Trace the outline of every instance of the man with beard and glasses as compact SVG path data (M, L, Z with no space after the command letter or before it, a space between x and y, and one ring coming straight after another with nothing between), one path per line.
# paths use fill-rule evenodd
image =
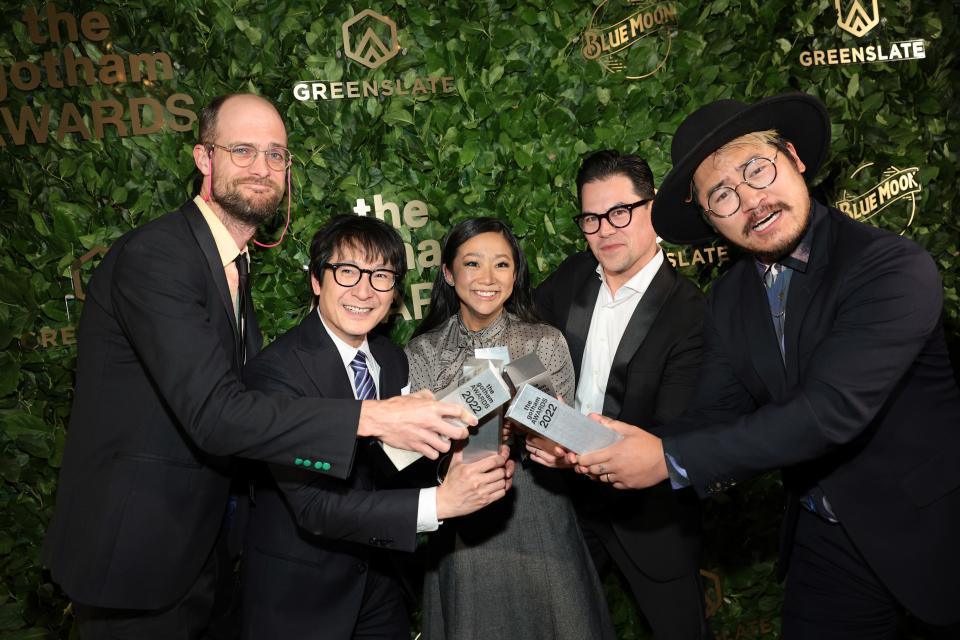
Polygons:
M766 471L780 468L788 497L779 568L786 581L782 631L785 639L895 638L908 615L924 637L960 638L960 476L960 396L946 346L942 321L943 290L932 258L912 241L856 221L812 198L806 185L827 157L831 128L823 103L805 94L783 94L751 104L726 99L703 106L681 123L672 145L673 168L655 199L652 222L663 239L682 244L706 241L717 232L746 255L711 287L705 319L703 366L692 408L668 426L662 440L649 432L597 417L625 436L617 445L577 457L578 471L619 488L648 487L668 478L674 488L691 487L704 498Z
M230 508L231 456L249 457L343 479L350 475L357 437L369 437L434 458L451 447L448 439L466 438L467 429L450 425L444 418L455 417L475 425L473 417L460 407L417 395L378 400L300 398L245 389L239 376L242 365L262 344L250 296L248 245L260 223L273 215L282 199L290 165L286 131L279 113L268 101L254 95L240 94L216 98L200 115L200 141L193 149L194 163L204 178L199 195L178 209L117 239L91 279L81 321L76 390L54 512L43 550L43 560L73 602L82 638L181 639L215 636L210 628L223 602L215 602L218 583L229 585L234 566L226 549L227 528L235 518Z

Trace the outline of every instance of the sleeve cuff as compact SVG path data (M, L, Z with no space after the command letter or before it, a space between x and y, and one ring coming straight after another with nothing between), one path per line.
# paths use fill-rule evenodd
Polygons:
M436 497L437 491L437 487L430 487L432 488L421 489L419 493L417 517L417 533L422 533L436 531L441 523L437 519Z
M666 464L671 486L675 490L686 488L691 486L686 469L681 466L673 455L665 451L664 453Z

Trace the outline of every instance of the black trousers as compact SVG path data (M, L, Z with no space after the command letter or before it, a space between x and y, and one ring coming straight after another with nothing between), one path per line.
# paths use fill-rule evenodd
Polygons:
M907 613L870 568L840 524L831 524L801 508L787 575L781 637L786 640L894 640L905 636L904 627L909 625L911 638L960 639L960 624L949 628L927 626L920 621L908 620Z
M704 595L699 571L670 581L662 582L651 579L636 565L610 525L593 519L589 521L580 519L581 529L597 570L602 576L614 563L626 580L640 610L652 629L656 640L704 640L713 637L706 623Z
M160 610L144 610L114 609L84 605L77 602L73 603L81 640L219 640L227 638L211 629L217 617L216 609L223 606L218 598L218 589L234 575L233 564L227 551L225 537L221 536L208 558L194 583L183 597L171 606Z
M410 622L401 586L396 578L375 566L371 566L364 593L363 600L351 640L410 640Z

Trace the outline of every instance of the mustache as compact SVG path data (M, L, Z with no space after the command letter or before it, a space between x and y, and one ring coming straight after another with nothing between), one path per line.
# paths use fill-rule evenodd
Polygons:
M756 209L755 212L750 214L744 224L743 231L743 235L746 236L753 232L752 227L758 222L778 210L785 213L793 210L793 207L783 202L769 204L765 203Z
M276 184L266 178L238 178L233 181L234 186L238 186L244 184L248 184L267 187L277 190L278 188Z

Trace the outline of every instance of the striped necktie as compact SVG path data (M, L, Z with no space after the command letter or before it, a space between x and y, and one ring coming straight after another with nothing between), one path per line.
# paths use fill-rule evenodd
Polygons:
M366 357L363 351L358 351L350 365L354 375L354 385L356 392L356 398L359 400L375 400L377 397L377 390L375 384L367 366Z

